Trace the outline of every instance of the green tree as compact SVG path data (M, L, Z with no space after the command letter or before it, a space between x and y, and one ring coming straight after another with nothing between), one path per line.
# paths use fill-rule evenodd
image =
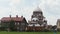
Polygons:
M11 19L9 26L9 28L13 31L15 26L15 22L12 20Z

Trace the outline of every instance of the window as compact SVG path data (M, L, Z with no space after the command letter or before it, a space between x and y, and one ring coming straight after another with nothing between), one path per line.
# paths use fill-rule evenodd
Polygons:
M19 26L19 21L18 24Z
M21 25L25 25L25 23L21 23Z
M19 25L19 22L15 22L15 25Z
M16 26L16 21L15 24Z
M19 29L19 27L16 28Z
M41 16L41 14L38 15Z

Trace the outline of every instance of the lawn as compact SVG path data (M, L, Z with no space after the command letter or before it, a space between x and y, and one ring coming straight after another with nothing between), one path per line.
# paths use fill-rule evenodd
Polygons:
M52 32L0 32L0 34L55 34ZM57 32L57 34L60 34L60 32Z

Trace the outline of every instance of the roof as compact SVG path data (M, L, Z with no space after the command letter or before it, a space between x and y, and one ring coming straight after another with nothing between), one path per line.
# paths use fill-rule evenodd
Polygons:
M4 17L0 20L3 21L12 21L10 20L17 21L22 21L24 19L20 17L10 17L12 18L8 17Z

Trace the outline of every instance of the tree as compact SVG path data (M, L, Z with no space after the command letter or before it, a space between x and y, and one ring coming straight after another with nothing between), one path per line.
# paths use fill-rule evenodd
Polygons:
M12 20L11 19L9 26L9 28L13 31L15 26L15 22Z

